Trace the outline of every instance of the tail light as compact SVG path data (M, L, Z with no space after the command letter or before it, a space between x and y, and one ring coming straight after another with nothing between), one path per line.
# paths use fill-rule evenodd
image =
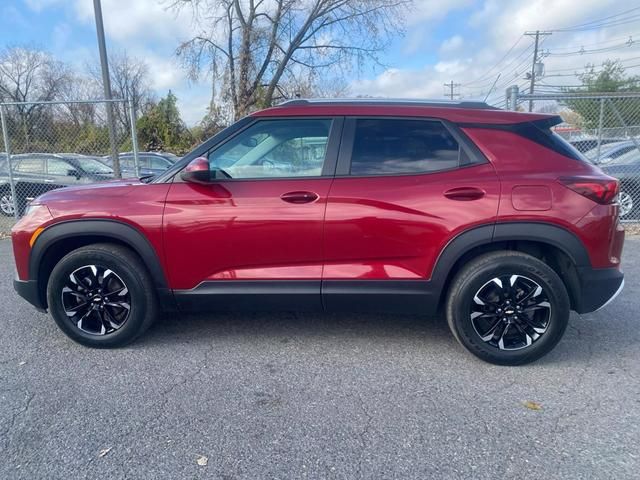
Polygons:
M611 177L605 176L591 177L593 176L577 176L575 177L562 177L558 179L560 183L579 194L584 196L599 204L609 204L616 201L619 190L619 181Z

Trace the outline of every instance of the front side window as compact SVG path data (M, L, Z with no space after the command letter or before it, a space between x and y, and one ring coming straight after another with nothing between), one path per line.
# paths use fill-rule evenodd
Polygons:
M171 165L171 163L167 160L163 158L153 157L146 157L148 158L149 166L150 168L158 170L164 170L168 169Z
M69 176L75 168L69 164L65 160L55 158L47 159L47 170L48 174L53 175Z
M429 120L397 119L358 119L356 123L351 165L351 175L380 175L422 173L444 170L455 168L466 161L465 153L456 140L441 122Z
M331 119L286 119L282 120L260 120L226 143L210 152L208 156L211 171L222 170L225 176L233 178L276 178L321 176L326 154L326 150L331 124Z
M90 174L113 174L113 169L109 166L93 158L78 158L77 162L82 170Z

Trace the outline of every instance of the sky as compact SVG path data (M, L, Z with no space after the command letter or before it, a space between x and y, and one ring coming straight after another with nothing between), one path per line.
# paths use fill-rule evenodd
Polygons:
M553 30L553 34L544 38L541 49L545 71L539 91L553 91L559 85L577 84L576 72L582 72L586 63L598 65L608 58L621 60L631 74L640 74L640 1L604 0L417 0L405 19L406 33L394 39L381 58L384 66L369 66L347 80L351 96L364 95L387 97L444 98L444 83L460 84L454 91L467 99L484 99L490 90L489 101L499 104L507 86L516 84L526 87L525 75L531 68L533 38L522 35L528 30ZM168 7L169 0L102 0L108 51L126 52L147 60L152 86L159 98L170 90L177 96L179 108L187 124L194 125L204 116L210 97L210 85L206 80L191 82L175 55L176 47L193 34L192 17L185 12L180 15ZM88 63L97 63L98 55L92 0L1 0L0 5L0 48L24 44L43 49L80 70ZM499 73L496 86L491 88Z

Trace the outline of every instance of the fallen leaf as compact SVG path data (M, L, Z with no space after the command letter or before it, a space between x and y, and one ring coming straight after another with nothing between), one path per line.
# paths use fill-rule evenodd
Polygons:
M100 458L104 457L109 453L112 448L113 447L110 447L100 450L98 457Z
M539 411L542 410L542 405L536 402L532 401L524 401L523 404L525 407L531 410Z
M204 456L205 455L200 455L197 459L196 461L198 465L202 466L206 466L208 463L208 457Z

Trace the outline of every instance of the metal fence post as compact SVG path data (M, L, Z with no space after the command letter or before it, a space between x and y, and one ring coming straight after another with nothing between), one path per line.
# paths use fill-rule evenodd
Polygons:
M602 141L603 129L604 109L604 105L605 99L601 97L600 102L599 122L598 131L597 154L597 159L600 160Z
M129 98L128 103L129 113L131 129L132 151L133 151L134 159L135 173L137 177L140 177L139 157L138 152L137 132L136 123L136 117L133 100Z
M14 216L16 220L19 218L19 210L13 174L13 169L11 155L11 151L8 132L5 115L5 107L0 104L0 121L3 133L3 137L7 158L7 168L9 180L11 197L14 209Z

